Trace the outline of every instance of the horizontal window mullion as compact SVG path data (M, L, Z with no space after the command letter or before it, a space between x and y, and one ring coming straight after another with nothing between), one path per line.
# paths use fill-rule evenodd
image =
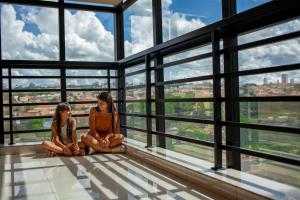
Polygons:
M240 76L244 76L260 74L276 72L287 71L299 70L300 68L300 63L296 63L298 64L294 64L278 66L263 68L247 70L237 72L236 75Z
M124 75L126 77L136 75L143 73L147 72L146 71L146 69L141 69L143 70L140 70L128 73Z
M15 92L59 92L62 90L60 89L33 89L35 90L31 89L24 90L26 89L18 90L13 89L10 91ZM9 90L3 90L3 92L9 92Z
M215 77L212 75L208 75L206 76L196 77L190 78L180 79L168 81L158 82L155 84L156 86L167 85L171 84L184 83L191 82L200 81L207 80L211 80Z
M100 78L98 79L103 79L114 78L110 76L67 76L66 74L65 78L68 79L95 79Z
M242 102L274 102L293 101L299 101L300 103L300 96L269 96L265 97L261 96L262 97L239 97L235 100Z
M62 77L60 76L12 76L9 78L16 79L59 79Z

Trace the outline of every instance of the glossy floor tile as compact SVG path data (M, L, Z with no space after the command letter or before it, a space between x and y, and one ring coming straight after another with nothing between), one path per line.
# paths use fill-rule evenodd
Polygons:
M44 154L28 154L26 155L12 155L0 156L0 169L1 173L0 182L0 200L11 199L25 199L51 200L54 199L69 200L110 199L186 199L190 200L195 199L222 199L216 195L203 190L197 186L184 181L137 160L125 154L104 154L92 155L81 157L59 157L49 158Z

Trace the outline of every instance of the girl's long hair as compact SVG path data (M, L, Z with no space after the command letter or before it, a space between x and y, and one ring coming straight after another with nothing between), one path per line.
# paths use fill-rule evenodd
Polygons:
M108 92L102 92L97 95L97 99L101 100L102 101L106 102L109 110L108 110L111 114L112 112L112 125L113 133L118 133L120 132L119 119L116 123L115 121L116 113L116 108L113 102L113 100L111 94ZM97 105L97 109L99 112L99 108Z
M63 103L59 103L56 108L55 113L53 117L53 121L57 122L56 123L56 129L59 139L62 143L64 143L62 139L61 132L61 117L60 112L66 111L70 111L71 109L70 104L66 102L61 102ZM70 142L71 140L72 142L72 130L71 119L70 117L67 121L67 136ZM52 134L52 138L51 141L53 139L53 135Z

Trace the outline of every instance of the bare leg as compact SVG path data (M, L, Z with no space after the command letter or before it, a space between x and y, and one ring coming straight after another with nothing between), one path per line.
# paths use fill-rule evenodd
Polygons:
M47 150L50 151L52 151L58 154L63 154L63 149L60 147L54 144L56 143L49 141L45 141L42 143L42 147Z
M112 148L120 145L123 144L124 140L124 136L121 134L116 134L108 140L110 140L110 144L109 148L110 147Z
M92 136L88 134L85 134L81 136L81 141L87 146L92 148L96 151L98 152L102 152L111 153L112 152L110 148L106 148L102 147L102 146L97 139L96 139Z

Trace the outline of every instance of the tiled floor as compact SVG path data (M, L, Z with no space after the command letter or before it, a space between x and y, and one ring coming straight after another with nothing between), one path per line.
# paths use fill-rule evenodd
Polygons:
M220 199L220 197L202 190L196 186L174 177L145 164L140 162L125 154L105 154L91 155L83 157L59 157L49 158L44 154L29 154L25 155L12 155L0 156L0 199L29 199L45 200L60 199L65 200L70 199L74 200L78 199L82 200L97 199L186 199L190 200L195 199Z

